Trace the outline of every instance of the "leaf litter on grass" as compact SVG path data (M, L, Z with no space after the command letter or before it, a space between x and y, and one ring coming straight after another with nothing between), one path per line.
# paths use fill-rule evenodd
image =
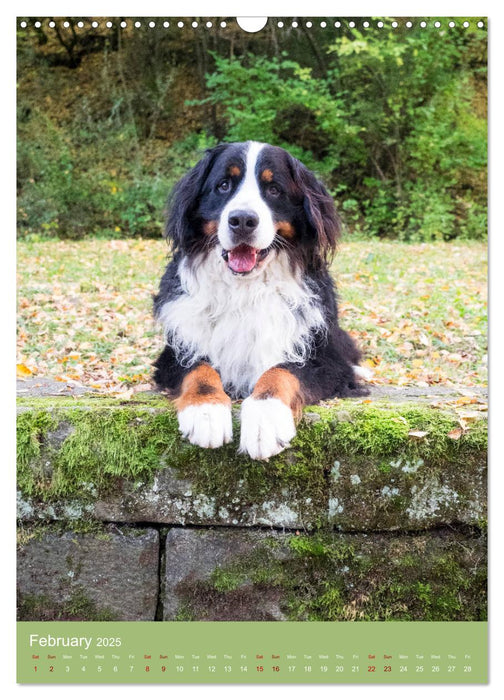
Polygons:
M363 351L364 364L374 371L373 383L384 385L428 387L433 385L466 386L485 385L487 380L487 249L483 243L453 243L407 244L369 241L348 244L342 248L344 254L337 257L332 269L337 277L343 325L349 330Z
M131 397L134 393L151 387L152 363L162 347L161 331L155 325L152 315L152 297L155 293L168 255L165 241L141 240L93 240L83 241L18 242L18 306L17 373L19 378L45 376L67 383L89 386L97 391ZM363 365L373 370L372 384L425 387L440 385L470 388L486 384L487 254L485 243L450 243L410 244L370 240L343 244L331 268L337 281L342 326L355 338L363 353Z

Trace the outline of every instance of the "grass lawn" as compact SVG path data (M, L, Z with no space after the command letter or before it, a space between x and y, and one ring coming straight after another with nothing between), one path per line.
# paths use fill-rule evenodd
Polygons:
M81 383L105 392L120 393L145 389L150 382L151 366L162 346L161 333L152 320L152 295L156 292L168 250L164 241L142 240L122 241L89 240L78 242L55 241L18 243L18 377L48 376L67 383ZM364 364L374 369L373 383L383 385L459 385L467 387L486 384L487 308L487 249L484 243L453 243L409 244L371 241L343 243L332 267L338 286L342 326L355 337L363 352Z

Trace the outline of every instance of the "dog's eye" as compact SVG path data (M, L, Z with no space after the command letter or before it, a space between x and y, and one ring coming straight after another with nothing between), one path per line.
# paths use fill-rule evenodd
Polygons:
M269 184L267 188L267 193L274 197L280 196L278 195L282 194L280 189L277 185L273 184Z
M229 179L223 179L217 186L217 191L224 193L229 191L231 184Z

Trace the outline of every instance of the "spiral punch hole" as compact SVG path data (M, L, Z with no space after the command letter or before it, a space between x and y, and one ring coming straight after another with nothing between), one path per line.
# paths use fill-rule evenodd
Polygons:
M342 21L325 19L314 21L306 19L301 22L297 19L287 20L274 20L275 26L280 29L289 28L298 29L301 25L308 30L318 26L323 29L333 27L337 29L363 29L367 30L384 28L399 29L403 26L407 29L425 29L430 26L442 30L446 28L452 29L459 27L466 29L475 25L479 29L486 29L484 20L462 21L428 18L420 20L419 19L403 21L389 20L385 22L381 20L375 21L364 20L360 23L353 20ZM74 23L67 20L61 20L57 22L52 19L46 18L42 20L19 19L19 27L24 30L32 26L39 30L44 24L52 29L59 27L68 29L74 26L81 30L88 25L95 29L105 26L110 29L113 25L113 21L104 18L101 22L89 19L85 20L80 20ZM158 22L152 20L143 22L136 19L129 18L118 21L118 26L124 29L128 28L139 29L146 27L154 29L159 25L166 29L172 25L169 21L158 18ZM268 17L237 17L236 21L239 27L247 33L256 33L262 30L268 22ZM180 29L190 25L193 29L210 29L217 25L210 19L200 22L193 18L186 18L186 22L180 19L172 24ZM228 22L222 20L216 24L225 29Z

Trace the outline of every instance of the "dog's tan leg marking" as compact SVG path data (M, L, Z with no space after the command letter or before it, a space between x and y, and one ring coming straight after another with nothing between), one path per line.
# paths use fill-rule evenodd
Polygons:
M299 380L292 373L287 370L279 368L273 368L262 374L255 386L251 396L257 400L264 400L270 398L275 398L280 400L292 410L295 420L300 419L304 402L301 393Z

